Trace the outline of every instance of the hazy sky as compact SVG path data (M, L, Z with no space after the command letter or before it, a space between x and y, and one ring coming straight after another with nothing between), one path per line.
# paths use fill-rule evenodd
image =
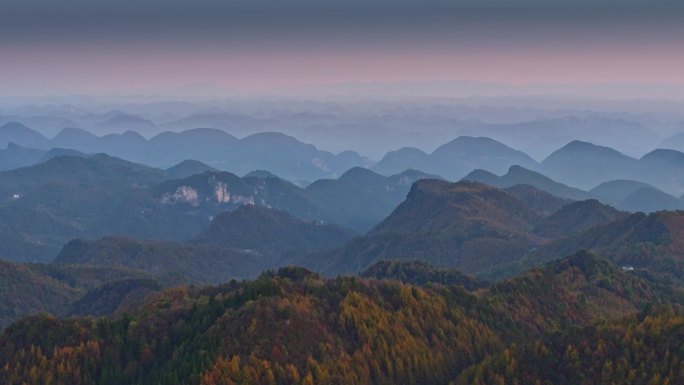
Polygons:
M1 0L0 5L0 82L3 94L151 92L190 85L209 84L238 91L266 92L274 88L348 83L461 80L516 84L537 83L563 83L582 84L611 83L684 85L684 2L663 0L450 0L190 0L110 0Z

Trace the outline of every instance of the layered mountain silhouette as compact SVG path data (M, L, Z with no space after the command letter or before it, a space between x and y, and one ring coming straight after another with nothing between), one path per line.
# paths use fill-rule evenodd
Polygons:
M180 163L166 169L166 174L173 178L186 178L190 176L207 172L217 172L220 171L202 162L194 160L185 160Z
M13 143L29 148L38 149L46 149L49 145L49 139L38 132L20 123L14 122L9 122L0 126L0 147L6 147L8 144Z
M52 139L48 139L34 130L18 123L7 123L0 127L0 147L5 147L11 142L24 147L42 150L53 148L62 148L75 150L87 153L103 153L158 167L169 167L188 159L204 162L217 169L228 170L237 174L243 174L256 169L264 169L269 170L284 178L295 181L311 181L326 177L335 177L352 167L369 165L368 160L351 151L346 151L337 155L319 150L312 145L303 143L293 137L273 132L258 133L239 139L221 130L206 128L199 128L178 132L164 132L147 139L138 133L137 128L142 123L132 116L118 115L107 120L106 124L112 124L126 129L112 129L117 132L101 136L96 136L82 129L70 127L62 130ZM20 164L25 166L33 163Z
M305 189L270 174L251 173L242 178L227 172L208 171L179 179L173 179L188 165L191 172L204 170L204 165L188 162L168 172L100 154L92 156L58 156L37 165L0 173L0 213L3 242L0 246L0 254L3 258L20 261L50 261L67 241L74 238L96 239L111 235L122 235L130 237L180 241L191 239L201 233L218 214L248 205L264 206L282 210L299 219L327 224L335 224L365 232L386 217L405 197L413 182L428 175L418 172L410 171L391 177L384 177L366 170L354 169L338 180L327 180L315 183Z
M541 162L540 171L555 180L587 190L609 181L626 179L653 185L666 192L678 196L684 192L684 178L681 171L684 167L684 153L672 150L655 150L638 159L627 156L613 149L579 141L573 141L553 153Z
M255 169L264 169L269 170L284 178L291 180L313 180L325 177L337 176L349 168L366 164L366 160L357 154L350 152L337 155L318 150L313 146L300 142L294 138L280 133L265 133L255 134L239 139L220 130L205 128L198 128L177 133L167 132L156 135L148 140L133 132L127 131L121 134L112 134L94 138L89 134L81 133L76 135L71 128L68 136L64 131L54 139L56 147L72 148L80 151L101 152L143 163L158 166L169 166L187 159L192 159L206 163L214 168L228 170L237 174L244 174Z
M507 123L494 123L473 125L465 131L489 137L524 151L536 159L544 159L555 149L562 147L572 140L579 140L598 144L606 146L615 144L621 146L618 150L633 153L640 153L644 148L657 145L657 135L649 128L638 122L632 120L602 116L563 116L548 119L544 118L526 121ZM632 140L616 140L616 138L629 138Z
M554 152L541 162L540 170L547 175L556 180L585 189L589 189L605 181L617 179L629 179L638 164L637 160L627 156L611 148L575 140Z
M0 171L10 170L34 164L41 161L46 154L44 151L22 147L12 142L9 142L5 149L0 149Z
M666 138L659 144L659 148L672 149L679 151L684 151L684 133L680 132Z
M415 169L439 175L451 180L458 180L475 169L483 169L495 173L504 173L511 165L520 165L527 168L536 168L537 164L534 160L524 153L489 138L479 137L470 137L462 136L437 148L433 153L427 154L415 148L405 148L389 153L373 167L373 170L385 175L395 174L407 169Z
M159 130L156 124L149 120L139 116L123 113L118 113L102 121L97 124L98 131L117 133L128 131L134 131L147 134L156 134Z
M639 211L648 213L661 210L674 210L684 208L681 201L673 196L664 192L649 184L632 180L615 180L602 183L589 191L585 191L562 184L551 179L540 173L525 169L519 166L512 166L506 174L499 176L484 170L475 170L462 179L482 183L501 188L506 188L522 184L529 185L558 197L562 197L571 200L597 199L604 203L626 211L639 212Z
M547 238L560 238L582 233L601 225L605 225L628 216L629 214L618 210L610 206L602 204L598 200L590 199L589 200L573 202L562 207L538 223L535 228L535 233L543 236Z
M633 194L643 189L650 189L657 190L657 188L649 184L632 180L614 180L612 181L604 182L588 191L595 196L611 205L617 207Z
M439 147L430 154L416 148L408 147L389 152L376 164L352 151L333 154L301 142L291 136L273 132L253 134L240 139L221 130L209 128L195 128L180 132L163 132L147 139L135 131L134 127L116 133L98 136L78 128L65 128L51 140L22 124L10 122L0 127L0 147L15 144L26 149L12 148L13 152L22 152L21 156L0 156L0 170L32 165L40 159L35 150L47 151L52 148L68 149L90 154L103 153L152 166L167 168L189 159L204 163L213 168L243 175L254 170L266 170L300 185L306 185L318 179L338 177L353 167L369 167L382 175L394 175L411 168L457 181L466 176L474 180L492 177L469 173L479 169L498 175L506 174L513 165L540 173L560 183L587 191L603 183L618 180L629 180L649 184L666 193L676 197L684 195L684 153L675 150L657 149L638 159L623 154L614 149L578 140L571 141L538 163L526 154L487 137L461 136ZM132 122L137 118L118 112L113 112L104 118ZM663 196L656 200L663 203L659 208L667 209L672 207L672 201ZM648 210L654 207L635 203L633 209L622 205L623 209ZM585 199L576 195L573 199Z
M327 179L319 180L306 187L306 191L318 202L322 202L331 210L341 213L353 213L354 216L344 220L332 220L336 223L342 224L365 232L378 223L379 219L383 219L400 203L404 200L412 184L421 179L432 179L440 177L413 170L408 170L392 176L386 177L364 168L356 167L347 171L338 179Z
M594 196L580 189L571 187L555 181L538 172L526 169L517 165L510 167L504 175L498 176L488 171L479 169L472 171L461 180L478 182L501 188L506 188L521 184L529 185L558 197L574 200L590 199Z
M225 172L208 172L162 183L153 189L155 194L167 205L189 213L201 213L201 215L212 216L221 211L247 204L262 205L280 209L302 219L336 224L363 232L371 228L387 216L406 196L413 182L419 179L432 177L431 175L415 171L409 171L389 177L385 177L368 170L360 168L353 168L337 179L325 179L317 181L304 188L300 187L266 172L252 172L241 178L233 174Z

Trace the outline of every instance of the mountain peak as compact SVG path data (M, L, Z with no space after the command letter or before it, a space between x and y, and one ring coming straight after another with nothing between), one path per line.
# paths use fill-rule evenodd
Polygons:
M11 130L31 130L28 127L18 122L8 122L0 126L0 130L4 131Z
M141 134L136 131L132 130L126 130L120 135L121 137L133 139L140 140L140 139L145 140L145 139Z
M644 155L641 159L643 161L647 161L654 162L652 161L668 162L677 161L684 162L684 153L676 150L670 149L656 149Z
M273 173L267 170L253 170L243 176L246 178L275 178L280 179L280 177L279 177Z
M61 129L55 137L54 139L61 137L76 136L76 135L81 136L96 136L91 133L83 129L76 127L66 127L62 129Z
M587 199L587 200L572 202L565 205L544 220L536 226L536 233L543 236L552 238L565 237L584 232L592 228L605 225L619 219L625 218L628 214L620 211L610 206L603 204L595 199Z
M357 234L353 232L334 225L323 225L298 219L284 211L257 205L242 205L233 211L225 212L217 216L206 231L198 237L197 241L201 243L245 249L264 250L282 255L294 252L309 252L320 251L340 246Z
M384 177L368 169L363 167L358 166L350 169L345 172L340 176L339 180L344 181L356 183L372 183L385 180Z
M48 144L48 139L40 133L18 122L9 122L0 126L0 147L4 147L10 142L14 142L22 146L30 148L45 148Z
M618 269L606 259L600 257L591 251L585 250L580 250L569 256L553 261L548 264L547 268L557 274L570 269L576 268L580 270L585 276L590 277L600 273L609 276L618 273Z
M438 156L442 153L448 151L457 151L457 150L469 152L476 152L485 150L494 151L498 151L513 152L521 155L525 154L520 151L513 149L506 145L493 139L486 137L460 136L455 139L437 148L431 155Z
M548 159L554 156L554 154L566 153L570 152L575 153L579 152L584 153L592 153L596 154L603 153L603 154L629 158L622 153L610 147L598 145L593 143L588 142L579 140L573 140L561 148L550 155L547 159Z
M192 175L199 174L209 171L214 172L218 170L202 162L195 160L189 159L181 162L173 166L166 169L166 173L170 176L174 178L183 178L188 177Z

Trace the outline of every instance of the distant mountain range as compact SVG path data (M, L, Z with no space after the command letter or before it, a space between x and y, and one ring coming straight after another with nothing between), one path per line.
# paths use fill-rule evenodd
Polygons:
M326 177L335 177L352 167L370 165L369 161L356 153L348 151L336 155L316 149L313 145L303 143L290 136L278 133L265 133L255 134L239 139L223 131L215 129L201 128L179 132L165 132L154 136L148 140L136 132L129 130L119 134L110 134L100 137L78 128L65 128L51 140L25 126L17 123L7 123L0 127L0 146L6 146L10 143L33 149L46 150L53 148L66 148L88 153L104 153L132 161L159 167L168 167L188 159L204 162L215 168L243 174L259 168L271 171L284 178L295 181L311 181ZM1 169L10 169L12 165L0 164ZM35 163L38 159L21 165L25 166Z
M555 151L539 163L523 152L486 137L461 136L441 146L429 154L416 148L406 147L388 153L376 164L354 152L345 151L335 155L299 141L293 137L278 133L268 132L250 135L240 139L218 129L200 128L179 132L164 132L147 139L134 131L98 136L77 128L64 128L52 140L21 124L11 122L0 126L0 146L8 146L0 152L0 171L35 164L43 159L49 149L75 150L81 153L103 153L151 166L168 168L189 159L206 164L205 170L226 170L240 176L255 170L264 170L303 186L319 179L338 177L351 168L364 166L384 175L395 175L411 168L454 181L467 177L477 181L485 177L470 174L475 170L483 170L496 175L504 174L513 166L541 173L557 182L587 191L603 183L619 180L630 180L650 185L670 195L655 196L653 191L643 192L627 201L620 208L634 210L671 209L684 193L684 153L673 150L655 150L638 159L623 154L611 148L574 140ZM572 193L568 189L559 196L581 199L579 190ZM178 177L193 175L189 170ZM498 184L507 184L504 177ZM654 199L656 204L647 204Z
M595 143L604 146L620 146L619 151L632 153L642 153L645 148L653 148L657 146L657 135L646 125L633 120L603 116L575 116L571 115L546 119L542 118L526 121L506 123L493 123L476 125L470 129L464 130L463 134L476 134L480 136L487 136L521 150L537 159L544 159L553 151L574 140Z
M373 170L385 175L394 174L407 169L417 169L439 175L451 180L458 180L473 170L480 168L496 173L504 173L511 165L518 165L528 168L536 168L537 164L534 160L524 153L513 149L489 138L461 137L439 147L429 155L415 148L403 148L389 153L373 167Z
M498 176L488 171L479 169L472 171L461 180L478 182L501 188L506 188L521 184L525 185L529 185L558 197L573 200L591 199L593 195L584 191L571 187L555 181L537 172L516 165L510 167L504 175Z
M410 171L391 177L385 177L363 169L353 169L337 180L322 180L305 189L267 173L257 172L242 178L227 172L219 172L196 162L185 162L166 171L149 167L101 154L92 156L57 156L37 165L0 173L0 225L3 241L0 245L0 255L5 259L23 261L50 261L65 243L74 238L95 239L112 235L120 235L154 239L182 241L196 237L220 213L251 204L283 210L299 219L343 226L364 233L386 217L405 197L413 182L431 175ZM204 172L177 179L181 175L204 170Z
M590 189L602 183L614 180L628 179L650 184L668 193L680 195L684 192L684 177L681 171L684 166L684 153L672 150L655 150L638 159L627 156L607 147L597 146L587 142L574 141L553 153L540 164L539 171L556 180L574 186L585 189Z

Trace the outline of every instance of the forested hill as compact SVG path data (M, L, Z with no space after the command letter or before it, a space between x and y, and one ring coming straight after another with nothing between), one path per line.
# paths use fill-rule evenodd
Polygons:
M554 383L564 372L546 373L541 365L548 359L564 366L568 351L555 341L569 341L577 347L579 363L590 358L585 348L573 339L579 329L590 338L602 338L609 348L598 353L609 355L619 337L605 327L609 321L633 315L657 301L668 310L682 301L678 293L633 272L626 272L591 254L581 253L486 289L470 292L461 286L426 279L419 287L393 280L340 277L327 280L305 269L290 267L262 274L258 279L203 288L181 287L165 291L125 314L110 318L76 318L59 320L46 316L27 318L7 328L0 339L0 382L7 385L38 384L190 384L209 385L254 384L442 384L482 377L480 367L494 374L482 383L499 384L500 376L508 375L513 383L529 383L524 380L533 374L542 383ZM671 342L681 333L679 317L661 323L675 334L664 336L631 326L636 331L630 335L639 345L622 347L640 354L625 362L616 361L614 367L640 372L642 362L651 374L662 355L676 380L684 353ZM528 359L531 368L541 368L535 373L515 366L504 374L497 365L500 361L509 366L509 356L498 357L501 352L530 351L549 345ZM392 269L408 276L418 269L411 265ZM670 347L669 353L659 351L661 346ZM575 366L577 360L571 356L567 362ZM599 347L599 339L586 342Z
M530 344L513 345L461 374L454 385L545 384L590 385L599 384L624 385L647 384L659 385L684 383L684 375L682 343L684 336L684 308L658 307L622 320L606 322L553 335Z

